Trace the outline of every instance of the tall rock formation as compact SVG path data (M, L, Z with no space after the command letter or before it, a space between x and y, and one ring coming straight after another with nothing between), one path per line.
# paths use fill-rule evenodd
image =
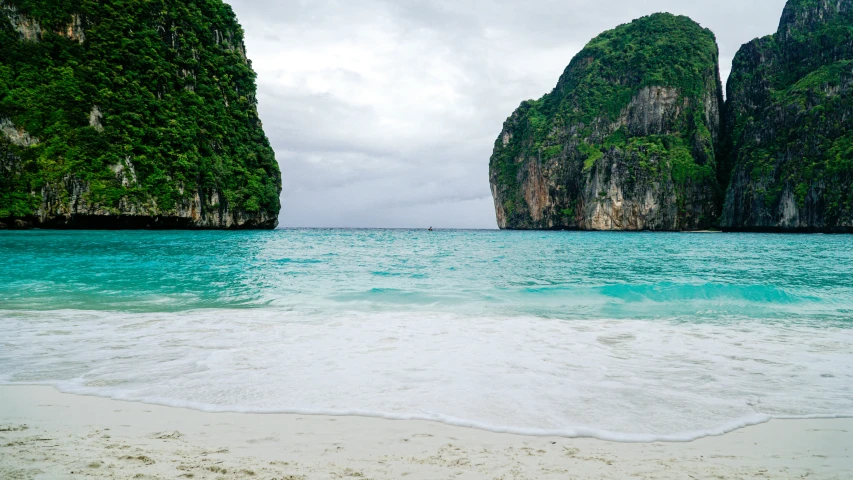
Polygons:
M499 227L513 229L654 230L695 230L709 227L718 218L722 195L717 179L717 145L720 134L720 118L723 100L718 64L718 50L714 35L688 18L657 13L611 30L595 38L571 61L554 90L537 101L526 101L505 123L490 160L490 179Z
M722 219L722 227L733 230L853 232L853 0L790 0L785 7L777 33L748 43L736 54L727 88L728 101L725 108L726 142L730 160L721 170L721 179L729 183Z
M274 228L277 224L281 175L256 110L255 75L245 54L242 31L231 8L219 0L54 1L32 0L0 0L0 228Z

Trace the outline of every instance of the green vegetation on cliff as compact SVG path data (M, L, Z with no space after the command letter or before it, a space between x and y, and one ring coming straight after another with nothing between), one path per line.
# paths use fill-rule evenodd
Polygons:
M256 110L255 75L243 48L243 34L230 7L219 0L67 0L0 0L0 134L0 219L35 217L47 202L63 205L86 205L87 210L101 216L120 215L181 216L181 211L200 203L207 209L268 223L279 213L280 172ZM199 217L202 213L193 211L184 215Z
M721 169L721 178L730 182L722 223L726 228L843 231L853 229L853 130L853 0L790 0L785 8L777 33L744 45L735 58L729 83L726 110L728 163Z
M526 101L506 122L491 159L491 177L498 209L499 222L505 228L585 228L583 214L574 205L590 205L591 198L583 198L585 188L598 177L610 178L610 173L597 170L603 165L625 172L625 186L639 197L643 195L632 182L640 177L647 183L660 186L652 195L664 202L670 184L682 211L673 217L640 224L639 228L670 229L708 227L718 214L720 190L716 177L716 148L722 92L718 72L718 51L714 34L686 17L655 13L604 33L594 39L571 61L553 91L536 101ZM534 215L524 192L532 189L524 186L530 172L538 169L549 172L551 210ZM596 202L607 196L596 196Z

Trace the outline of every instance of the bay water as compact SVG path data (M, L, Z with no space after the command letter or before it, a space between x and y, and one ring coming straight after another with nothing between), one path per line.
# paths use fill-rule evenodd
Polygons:
M803 235L373 230L284 230L265 232L0 232L0 384L53 385L62 391L213 411L353 415L430 420L497 431L536 435L588 436L619 441L685 441L772 419L853 416L853 236Z

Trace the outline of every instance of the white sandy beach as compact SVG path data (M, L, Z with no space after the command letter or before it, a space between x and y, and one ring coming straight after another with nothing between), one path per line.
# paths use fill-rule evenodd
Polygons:
M0 386L0 476L3 480L108 478L125 479L331 479L338 478L407 479L494 479L639 478L648 479L763 478L848 479L853 471L853 419L776 421L689 443L630 444L596 440L514 436L419 421L394 421L371 418L212 413L59 393L51 387Z

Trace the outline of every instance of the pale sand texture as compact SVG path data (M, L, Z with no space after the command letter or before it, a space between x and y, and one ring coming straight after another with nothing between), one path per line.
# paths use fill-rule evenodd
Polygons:
M356 417L238 414L216 414L65 394L48 387L15 387L0 387L0 476L3 480L111 478L122 479L267 479L563 479L642 478L646 479L765 478L853 478L853 423L852 419L777 421L690 443L623 444L595 440L514 436L419 421L394 421Z

